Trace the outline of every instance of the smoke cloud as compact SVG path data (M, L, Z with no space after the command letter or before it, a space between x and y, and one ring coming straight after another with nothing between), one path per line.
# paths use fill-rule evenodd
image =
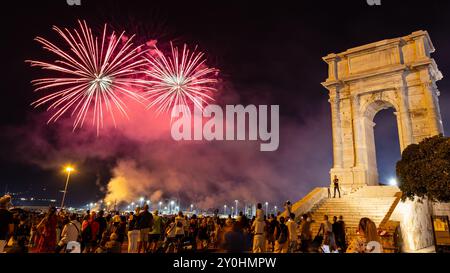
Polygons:
M260 152L260 141L199 141L179 142L172 140L170 133L170 118L166 116L158 116L140 105L129 104L129 120L120 120L115 128L111 126L102 129L98 138L95 131L89 125L73 133L71 119L62 120L55 124L45 125L46 113L37 115L22 128L9 129L12 138L23 139L17 147L17 153L27 155L21 159L45 169L56 169L69 158L77 162L86 162L93 159L108 164L112 177L105 185L94 178L97 190L103 191L105 201L118 204L136 201L142 196L154 203L162 200L175 198L182 201L182 207L192 203L201 208L213 208L232 203L236 198L242 202L262 202L281 203L288 199L296 202L314 187L328 184L328 173L331 163L331 140L327 108L319 109L317 115L303 123L290 118L280 116L280 148L275 152ZM221 99L222 103L237 102L240 98L234 93L229 92Z

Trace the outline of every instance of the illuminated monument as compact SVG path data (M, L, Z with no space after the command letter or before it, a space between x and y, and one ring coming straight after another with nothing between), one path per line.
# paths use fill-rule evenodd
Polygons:
M435 62L430 56L435 50L427 32L419 31L405 37L382 41L351 49L339 54L330 54L323 59L329 64L329 77L323 84L329 91L332 114L333 142L334 165L330 173L332 178L336 175L340 178L342 185L345 189L353 189L366 185L379 185L374 136L374 124L373 120L376 114L383 109L394 108L396 112L400 149L402 151L411 144L419 142L425 138L441 134L443 130L438 101L439 92L435 83L443 78Z
M381 230L387 231L391 225L396 225L395 230L399 231L400 247L402 251L415 251L432 246L434 241L431 215L450 215L450 206L446 204L421 203L413 201L401 202L401 193L399 187L379 185L374 136L374 117L380 111L387 108L395 108L401 152L410 144L419 142L425 138L443 133L443 129L438 101L439 93L436 82L444 78L430 54L435 51L427 31L418 31L404 37L385 40L354 48L338 54L330 54L323 59L329 66L328 78L322 85L329 90L332 118L334 163L330 172L331 178L338 177L344 194L342 199L329 199L327 188L316 188L304 198L293 205L293 211L297 216L310 211L314 220L313 233L317 231L324 215L333 216L344 216L349 237L355 235L359 221L363 216L373 220Z

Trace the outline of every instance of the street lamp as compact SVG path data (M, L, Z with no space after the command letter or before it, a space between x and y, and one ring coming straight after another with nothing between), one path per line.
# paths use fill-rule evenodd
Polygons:
M170 214L174 213L173 212L174 201L172 200L170 203Z
M226 203L224 206L224 215L226 215L227 207Z
M266 211L265 214L267 218L268 215L268 203L266 200L265 205Z
M73 166L67 165L64 169L64 170L67 174L67 176L65 186L64 192L61 204L61 208L65 207L64 206L64 203L67 191L69 181L71 173L76 170L74 168Z
M397 179L395 178L391 178L389 181L389 185L392 186L397 186L398 184Z
M142 207L144 201L144 197L142 197L138 200L140 201L140 206Z
M274 213L276 217L277 211L277 206L274 206L274 211L276 213Z
M159 203L159 210L161 210L162 204L161 200Z
M238 214L238 202L240 201L236 200L235 201L236 205L235 206L235 211L237 217Z
M190 206L191 214L193 211L193 209L194 205L192 203Z

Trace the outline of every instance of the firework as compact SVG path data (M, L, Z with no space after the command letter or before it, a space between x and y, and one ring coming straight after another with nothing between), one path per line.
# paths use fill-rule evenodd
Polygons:
M170 112L174 106L183 106L186 111L192 105L203 109L203 106L214 100L212 94L217 90L214 86L217 81L218 70L214 68L210 68L205 65L206 60L203 52L197 52L196 48L191 52L185 43L181 53L171 42L171 54L168 58L157 47L151 54L147 54L148 69L145 72L148 77L145 82L148 86L146 93L147 98L150 102L147 108L156 107L157 113L166 112ZM187 115L191 112L185 111Z
M107 25L103 26L103 35L99 38L93 35L91 30L84 21L78 21L79 29L70 30L66 29L61 29L55 26L53 28L62 38L69 50L65 50L43 38L39 37L35 39L47 50L56 55L58 59L53 62L27 61L33 66L58 73L53 77L37 79L32 82L36 91L46 90L51 92L32 103L36 107L49 103L47 111L54 111L48 122L55 122L66 113L71 113L71 116L75 116L73 126L74 130L82 127L89 111L92 115L92 124L97 126L97 135L104 122L104 115L109 114L116 127L115 111L128 118L123 98L127 97L141 102L142 97L137 90L141 87L136 78L145 62L140 46L136 47L131 42L134 36L127 38L123 32L117 36L114 31L107 36Z

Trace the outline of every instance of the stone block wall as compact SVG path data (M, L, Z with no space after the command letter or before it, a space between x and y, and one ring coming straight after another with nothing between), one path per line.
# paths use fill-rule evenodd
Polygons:
M434 245L434 238L431 219L431 215L433 208L431 204L426 201L422 202L408 200L408 201L399 203L391 216L390 220L395 221L400 221L400 225L403 243L402 248L402 252L409 252L427 248Z

